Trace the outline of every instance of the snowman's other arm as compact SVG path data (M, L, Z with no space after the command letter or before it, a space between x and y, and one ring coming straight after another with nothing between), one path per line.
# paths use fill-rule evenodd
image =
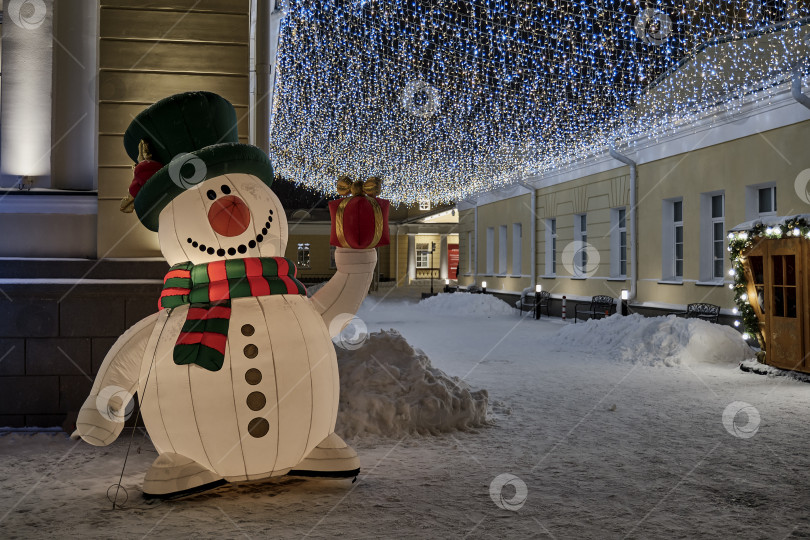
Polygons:
M71 437L75 439L79 437L94 446L105 446L111 443L118 437L124 426L124 412L137 388L145 349L159 314L155 313L138 322L120 336L107 354L98 372L90 394L82 406L76 422L76 430Z
M372 279L377 260L377 254L375 249L354 249L337 247L335 254L337 272L322 288L315 293L311 299L316 309L321 315L332 337L338 335L349 321L347 316L345 320L339 319L340 324L332 324L337 316L343 314L355 315L365 297Z

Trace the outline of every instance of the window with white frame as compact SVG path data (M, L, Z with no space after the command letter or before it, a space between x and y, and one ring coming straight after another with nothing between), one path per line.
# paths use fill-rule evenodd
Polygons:
M494 273L494 239L495 239L493 227L488 227L486 233L486 274L491 275Z
M310 259L310 243L297 243L297 266L300 268L311 268Z
M674 243L674 277L682 279L683 275L684 247L683 222L683 200L673 202L673 221Z
M416 244L416 268L430 268L430 243L426 242L420 242Z
M512 275L518 276L522 274L522 223L513 223L512 230Z
M611 277L618 278L624 278L627 274L627 238L626 215L626 208L623 207L611 209L611 232L610 236L611 246Z
M507 238L508 230L506 225L501 225L499 228L499 239L498 250L499 254L498 265L498 275L505 275L507 271Z
M469 273L474 273L474 257L475 247L473 243L474 241L474 236L472 231L467 232L467 244L468 248L467 257L468 258L467 265L467 269Z
M725 241L724 204L724 194L711 196L712 249L713 278L722 280L724 277L724 268L725 252L724 245Z
M684 234L683 211L683 201L681 197L677 199L668 199L663 201L662 216L662 279L668 281L679 281L683 280L684 260Z
M545 231L546 248L545 251L545 271L546 275L552 276L556 275L556 263L557 239L556 218L549 218L544 221L546 226Z
M722 282L724 278L724 266L726 253L725 248L725 201L723 192L701 193L701 231L700 246L701 250L700 263L700 281L717 281Z
M582 276L586 275L588 260L588 255L585 248L587 244L587 221L586 214L576 214L574 217L574 237L580 244L575 254L574 259L575 275Z
M777 213L777 195L775 182L771 182L746 186L746 220L752 220L762 217L775 216Z
M428 211L431 209L431 205L430 200L420 200L419 203L419 210L422 211Z

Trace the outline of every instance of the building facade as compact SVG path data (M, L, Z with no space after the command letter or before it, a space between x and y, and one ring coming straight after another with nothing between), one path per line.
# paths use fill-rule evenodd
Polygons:
M463 265L459 285L487 283L487 290L517 294L523 289L539 284L556 298L581 301L602 293L619 299L623 288L631 292L631 304L638 309L680 310L693 301L719 304L728 315L734 306L729 269L727 231L737 224L763 216L802 214L810 211L810 200L803 172L810 168L810 110L791 95L789 85L767 102L746 109L736 116L708 117L702 123L658 141L639 140L619 156L635 163L637 205L631 206L631 167L610 154L551 173L526 179L521 185L487 193L460 203L460 255ZM634 241L637 249L635 284L632 252ZM513 268L516 260L523 264L519 272ZM632 225L633 217L637 220L635 238Z

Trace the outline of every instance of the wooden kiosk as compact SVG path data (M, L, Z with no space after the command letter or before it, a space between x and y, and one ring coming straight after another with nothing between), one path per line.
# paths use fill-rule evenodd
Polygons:
M736 279L734 287L736 301L748 336L756 338L765 354L763 362L774 367L810 373L810 215L789 217L776 217L743 223L732 229L729 235L729 247Z

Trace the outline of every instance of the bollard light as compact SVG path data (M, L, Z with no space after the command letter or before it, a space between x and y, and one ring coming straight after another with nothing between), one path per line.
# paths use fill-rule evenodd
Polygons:
M628 316L628 308L629 290L625 289L621 289L621 316Z
M621 292L621 299L626 301L627 300L629 299L629 290L625 289L622 289Z
M537 321L540 317L540 294L542 290L541 284L536 284L535 290L535 294L534 317Z
M486 293L487 284L486 281L482 281L482 292L485 293Z

